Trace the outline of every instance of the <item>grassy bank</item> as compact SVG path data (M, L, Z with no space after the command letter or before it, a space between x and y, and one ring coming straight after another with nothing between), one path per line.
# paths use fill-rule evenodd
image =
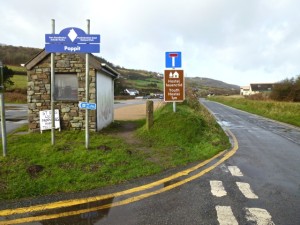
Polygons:
M7 88L4 94L4 98L6 103L27 103L27 76L25 75L14 75L11 79L14 83L14 85L7 87Z
M262 116L279 121L290 124L300 127L300 103L285 102L265 101L252 100L243 98L236 98L228 96L216 96L210 99L233 107L239 109Z
M85 150L85 131L63 131L56 134L56 143L54 148L51 144L50 132L25 134L10 134L8 138L8 157L0 157L0 200L7 199L15 199L45 195L61 192L67 192L91 189L121 183L139 177L158 173L166 169L191 162L206 159L223 150L230 148L228 138L206 110L198 107L194 110L183 104L178 104L176 113L172 113L172 105L167 105L155 113L155 121L153 129L147 131L145 127L145 121L122 121L116 122L102 132L90 134L90 150ZM130 136L122 136L128 125L136 128ZM38 172L28 169L34 165L40 165L42 169Z
M25 75L14 75L11 79L14 83L15 84L11 87L9 88L14 89L27 89L27 76Z

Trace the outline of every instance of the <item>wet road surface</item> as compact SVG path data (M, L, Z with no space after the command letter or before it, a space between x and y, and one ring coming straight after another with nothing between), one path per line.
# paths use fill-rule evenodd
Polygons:
M232 140L234 148L217 156L209 161L191 165L189 167L171 170L159 175L148 178L139 179L120 186L109 187L78 194L68 194L64 196L53 196L16 202L10 202L0 205L0 224L122 224L221 224L267 224L298 225L300 220L299 210L300 206L300 130L292 127L277 123L212 102L203 100L203 104L207 106L217 118L220 125L226 130L233 133Z
M6 125L6 129L7 133L9 133L21 126L28 123L28 109L27 104L5 104L5 111ZM0 138L1 136L1 128L0 130ZM0 119L1 121L1 117Z

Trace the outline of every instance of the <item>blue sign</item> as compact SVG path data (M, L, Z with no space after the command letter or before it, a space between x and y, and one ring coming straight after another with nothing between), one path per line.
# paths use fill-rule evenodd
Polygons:
M98 44L46 44L45 47L46 52L55 53L99 53L100 51L100 45Z
M83 102L79 102L79 108L84 109L96 110L96 103L91 103Z
M46 52L73 53L99 53L100 51L100 35L93 35L87 34L81 29L73 27L63 29L59 34L46 34L45 37L45 48Z
M165 56L166 60L166 68L181 68L182 64L181 61L181 52L166 52Z

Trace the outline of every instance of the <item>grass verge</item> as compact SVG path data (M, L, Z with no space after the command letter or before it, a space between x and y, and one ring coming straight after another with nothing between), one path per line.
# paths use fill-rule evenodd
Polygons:
M5 90L4 97L6 103L18 103L16 104L23 103L27 103L27 76L25 75L14 75L11 79L14 83L14 85L10 86Z
M282 122L294 125L300 127L300 103L285 102L267 101L252 100L243 98L239 98L219 96L215 96L210 98L210 100L216 101L235 108L252 113Z
M14 86L13 84L12 87L9 88L16 89L27 89L27 76L25 75L12 75L14 76L10 79L14 82Z
M153 127L149 132L145 127L145 121L120 121L113 124L99 133L90 133L90 150L85 150L85 131L63 131L56 134L56 144L52 147L50 132L23 134L9 134L8 139L8 157L0 157L0 200L39 196L62 192L71 192L92 189L124 182L138 177L151 175L172 167L185 164L189 162L207 159L217 153L230 147L228 138L207 111L203 108L192 109L185 104L178 104L176 113L172 113L172 105L170 104L155 112L155 122ZM122 127L128 128L128 123L134 124L135 129L130 136L130 138L122 136ZM28 168L33 165L41 165L43 169L40 173L29 172Z

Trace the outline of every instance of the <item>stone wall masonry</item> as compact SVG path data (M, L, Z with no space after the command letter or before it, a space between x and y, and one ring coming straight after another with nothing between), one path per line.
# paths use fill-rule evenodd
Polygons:
M78 104L79 101L85 101L85 61L79 56L75 54L66 54L56 53L54 58L55 62L55 73L76 73L78 78L78 101L55 101L55 109L59 109L61 128L64 129L76 130L85 129L85 110L79 109ZM36 131L40 131L39 116L39 111L51 109L51 87L50 83L51 77L50 55L45 58L29 71L27 72L28 78L27 93L28 109L29 131L33 132ZM95 82L96 70L90 67L90 73L89 77L90 83L90 102L95 102ZM91 110L89 113L89 129L92 131L96 131L96 112Z

